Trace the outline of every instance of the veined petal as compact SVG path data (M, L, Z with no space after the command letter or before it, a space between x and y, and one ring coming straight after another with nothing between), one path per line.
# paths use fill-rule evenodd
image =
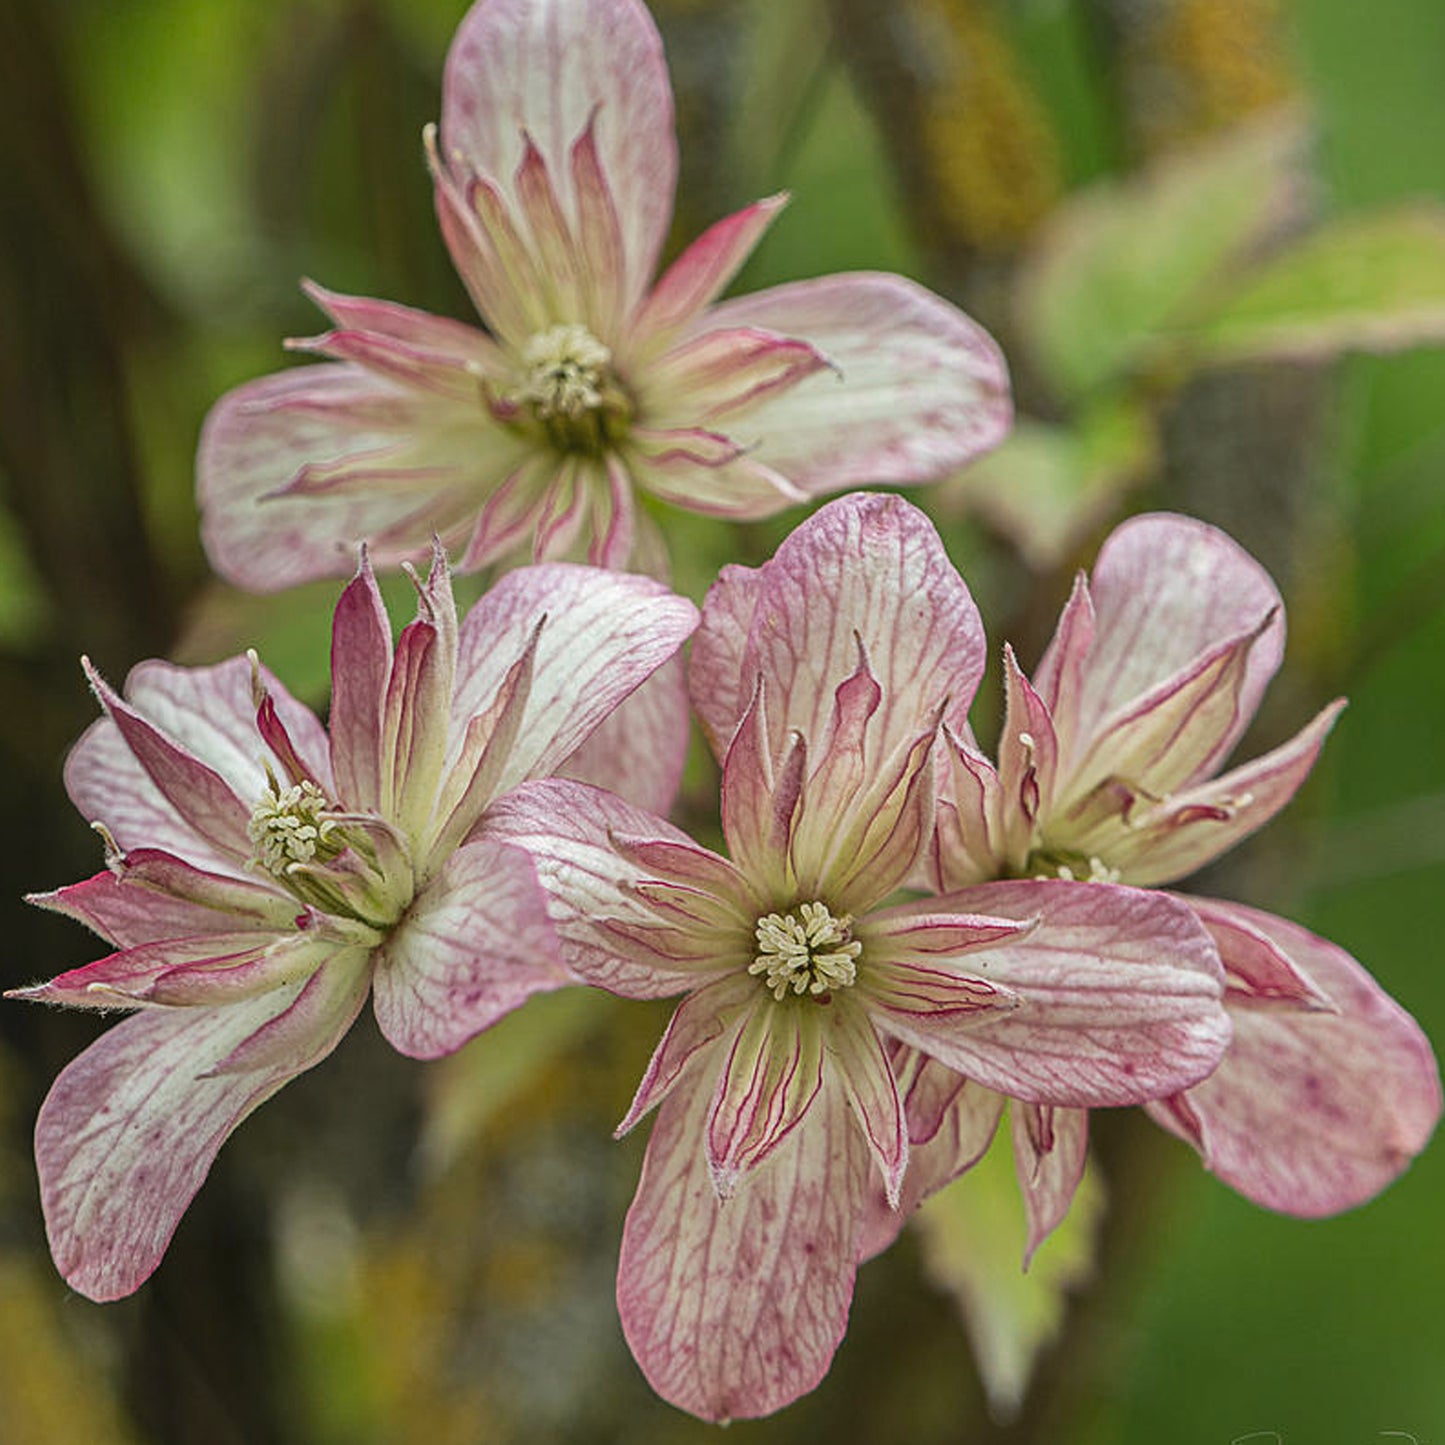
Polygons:
M1222 975L1215 947L1189 908L1164 895L1099 883L1034 880L980 885L927 901L929 913L959 912L1034 923L1032 930L967 953L959 969L1018 998L1013 1009L905 1012L892 1006L875 1010L875 1022L891 1034L992 1089L1029 1102L1080 1107L1138 1102L1175 1092L1170 1079L1203 1079L1216 1066L1230 1038L1229 1022L1221 1005ZM866 986L868 957L866 938L859 983ZM929 966L943 972L948 961L941 957Z
M1034 674L1034 684L1062 735L1071 740L1080 736L1079 712L1088 662L1095 634L1095 614L1087 580L1083 573L1079 572L1052 639Z
M741 1177L763 1163L804 1120L824 1084L824 1031L819 1009L808 1003L779 1005L760 987L754 986L754 1003L724 1055L707 1127L706 1152L713 1183L720 1199L730 1199Z
M516 845L530 853L548 900L548 910L559 937L565 962L584 980L627 997L654 998L689 991L728 971L745 970L754 953L753 927L758 911L745 882L725 859L708 853L671 825L600 790L560 779L523 784L500 797L487 811L480 835ZM709 926L656 900L644 886L658 877L658 869L640 861L634 840L654 840L675 846L717 882L702 890L718 899L718 907L736 918L730 927Z
M567 564L548 564L511 571L486 592L460 625L456 693L453 705L453 754L460 745L460 732L468 718L486 708L511 665L543 618L526 709L509 757L498 776L498 790L553 771L578 749L604 717L676 652L696 624L696 608L651 579Z
M480 838L455 850L438 876L419 895L377 955L373 1002L380 1030L398 1051L417 1058L435 1058L452 1052L535 993L555 989L573 981L560 962L558 943L547 917L546 902L529 857L519 849Z
M1203 522L1169 513L1132 517L1113 532L1101 549L1089 583L1095 620L1074 723L1081 742L1091 738L1107 719L1174 676L1194 667L1200 657L1228 639L1263 629L1244 662L1235 721L1218 741L1210 761L1224 759L1253 715L1283 653L1285 633L1281 597L1265 570L1228 536ZM1065 640L1057 636L1039 671L1050 676Z
M866 484L905 484L937 480L997 444L1011 425L1011 405L1006 368L998 348L987 333L947 302L902 277L860 272L799 282L721 303L699 321L700 330L754 326L807 341L830 361L836 373L820 373L747 412L747 435L758 442L758 456L812 496Z
M745 449L726 435L699 428L664 430L633 429L626 456L629 472L638 487L673 505L705 515L742 520L762 519L806 499L781 473L745 453Z
M212 564L222 576L250 590L271 591L352 569L359 544L368 540L378 565L425 561L434 533L456 550L473 524L477 505L514 470L531 444L495 422L481 401L469 405L385 380L350 362L300 367L250 383L223 396L206 419L197 458L197 493L202 512L202 538ZM458 492L475 500L459 509Z
M613 710L559 769L557 775L608 789L640 807L665 817L676 799L685 764L691 722L684 665L678 653Z
M630 348L650 357L716 298L743 265L789 197L784 193L762 199L710 226L679 255L647 295L630 329L632 340Z
M298 910L296 900L270 884L204 871L160 850L136 849L108 860L109 867L86 880L48 893L28 895L26 902L80 921L121 950L165 939L200 935L223 927L232 931L280 932L294 923Z
M247 829L251 811L219 773L162 732L115 694L86 661L87 676L109 717L147 777L179 817L214 853L234 866L248 858L252 849Z
M1334 1010L1250 1002L1229 995L1235 1039L1218 1070L1181 1097L1149 1105L1152 1117L1199 1149L1208 1168L1252 1201L1287 1214L1314 1218L1363 1204L1398 1177L1429 1139L1441 1111L1441 1085L1431 1046L1413 1019L1343 949L1291 922L1238 904L1191 898L1230 968L1238 938L1252 932L1263 934L1287 956L1294 968L1332 1001Z
M1048 707L1020 671L1010 645L1004 645L1006 713L999 744L998 780L1003 827L999 843L1002 850L1000 861L1021 864L1028 853L1036 826L1047 813L1054 798L1059 759L1059 745Z
M332 692L329 719L332 766L340 795L350 807L377 812L391 761L382 757L382 720L393 655L390 624L368 557L363 553L358 571L341 595L334 614L331 649Z
M812 344L755 327L711 330L681 342L660 359L640 397L641 406L656 425L667 425L669 417L682 424L699 422L712 424L734 413L755 406L830 365Z
M76 1291L101 1302L132 1293L156 1267L186 1206L199 1188L224 1138L255 1108L289 1080L330 1053L365 998L366 969L325 969L307 985L297 984L227 1008L146 1011L113 1027L60 1074L42 1107L36 1126L36 1155L48 1237L58 1269ZM300 993L322 979L334 1002L325 1024L287 1059L255 1072L217 1076L207 1070L293 1006Z
M558 480L559 461L550 451L540 450L525 456L485 500L462 553L457 571L464 573L475 572L520 550L527 539L537 531L552 488Z
M598 167L613 192L625 257L625 298L629 309L652 274L669 219L677 166L671 95L660 39L640 0L594 0L583 8L557 0L484 0L467 12L450 47L443 81L442 152L448 163L505 184L516 172L530 136L554 178L571 180L568 153L590 124L594 127ZM568 193L563 202L574 216L579 199Z
M857 1228L870 1173L868 1150L839 1087L826 1084L805 1122L775 1151L767 1167L749 1173L726 1204L716 1197L704 1150L710 1095L690 1077L691 1087L676 1088L660 1109L624 1230L618 1278L618 1307L628 1344L653 1389L670 1403L705 1419L718 1421L767 1415L812 1389L824 1375L844 1332L855 1270Z
M731 1057L739 1034L757 1005L758 983L744 972L733 972L707 983L685 997L673 1014L657 1046L628 1111L615 1132L617 1138L630 1131L650 1111L662 1103L683 1074L690 1062L715 1044L725 1058ZM701 1085L701 1079L695 1075L693 1083Z
M879 759L891 755L900 742L943 718L956 728L962 728L986 659L983 629L971 597L926 516L897 496L855 493L818 510L782 543L773 559L753 573L728 568L708 598L693 649L690 677L693 701L716 747L725 746L737 725L736 701L747 702L759 673L767 680L770 735L775 754L794 728L814 743L828 734L835 689L856 670L861 641L881 690L881 704L870 722L869 741ZM740 658L737 617L746 610L750 620ZM751 592L747 605L729 594Z
M842 996L835 998L825 1020L825 1042L849 1102L880 1175L887 1202L896 1209L909 1157L909 1135L902 1102L885 1044L865 1010Z
M776 764L770 754L766 688L760 677L752 701L737 730L723 762L721 784L721 823L730 854L745 877L772 881L776 902L781 903L792 890L791 843L807 762L806 744L798 734L792 734Z
M1126 882L1141 885L1160 885L1191 874L1261 827L1288 803L1309 774L1323 744L1345 704L1342 698L1328 705L1291 740L1258 759L1171 796L1131 818L1129 827L1110 843L1108 860Z
M485 332L461 322L393 302L337 293L308 280L302 283L303 292L344 331L365 334L390 341L474 375L500 375L506 366L497 346Z
M1088 1142L1086 1110L1055 1107L1016 1100L1011 1104L1010 1121L1015 1164L1029 1226L1023 1266L1026 1270L1038 1248L1065 1217L1084 1172Z
M946 892L995 878L1005 856L1001 782L993 766L977 749L971 734L961 737L945 724L943 760L938 788L935 834L926 856L927 880L933 892Z

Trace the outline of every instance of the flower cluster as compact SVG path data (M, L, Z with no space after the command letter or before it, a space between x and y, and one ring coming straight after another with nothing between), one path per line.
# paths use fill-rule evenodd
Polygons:
M577 983L634 999L680 999L618 1132L657 1112L621 1242L617 1304L630 1349L659 1395L709 1421L771 1413L820 1381L844 1332L858 1263L891 1242L916 1204L976 1162L1008 1106L1033 1249L1064 1216L1085 1163L1088 1109L1140 1104L1250 1199L1299 1216L1348 1209L1386 1186L1428 1140L1442 1105L1434 1055L1414 1023L1342 949L1257 909L1165 889L1271 819L1309 773L1340 704L1263 759L1221 772L1283 654L1283 604L1261 567L1218 531L1176 516L1138 517L1117 530L1074 592L1032 682L1005 650L1006 718L995 762L981 751L968 718L988 652L978 609L927 517L898 496L852 492L815 511L760 568L725 567L701 609L624 566L654 559L635 492L721 517L750 518L857 484L935 480L998 440L1010 419L1006 373L990 338L948 303L897 276L844 275L716 301L782 203L766 199L714 225L653 283L676 179L671 97L658 34L639 0L477 0L447 59L440 129L426 136L442 235L488 329L310 287L335 328L297 347L328 358L239 388L211 413L197 460L205 543L219 573L260 591L358 567L335 608L327 725L248 654L204 669L144 663L119 695L89 671L104 714L71 752L65 782L106 845L103 872L32 900L89 924L114 951L11 996L130 1014L62 1071L39 1114L36 1153L50 1247L66 1280L98 1301L131 1293L151 1274L224 1140L254 1108L334 1049L371 994L380 1030L400 1052L429 1060L456 1049L535 993ZM721 853L668 820L690 708L720 763ZM394 642L372 566L407 567L419 609ZM531 550L458 620L448 561L472 571ZM677 652L692 635L685 697Z

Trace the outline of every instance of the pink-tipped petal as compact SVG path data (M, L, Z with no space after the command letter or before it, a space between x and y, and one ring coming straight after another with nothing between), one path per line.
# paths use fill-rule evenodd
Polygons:
M568 181L562 201L570 216L578 214L568 158L575 141L593 126L599 169L612 191L626 260L625 300L630 308L651 275L668 223L677 170L671 94L660 39L641 0L594 0L582 7L563 0L481 0L464 17L449 51L443 83L441 153L445 165L508 185L521 163L528 137L534 142L553 178Z
M1195 916L1185 905L1164 895L1100 883L1037 880L986 884L928 901L930 912L966 912L1035 923L1031 931L965 954L957 968L1017 997L1019 1007L980 1011L878 1009L874 1019L888 1032L992 1089L1031 1102L1082 1107L1140 1102L1176 1091L1171 1079L1198 1081L1215 1069L1230 1039L1229 1021L1221 1004L1222 975L1215 947ZM944 970L946 958L929 965Z
M41 1109L36 1128L36 1156L48 1236L57 1267L74 1289L99 1302L131 1294L156 1269L182 1214L203 1181L221 1144L250 1112L292 1078L330 1053L364 1000L368 972L353 965L324 970L317 977L331 1002L322 1027L288 1058L264 1070L219 1076L207 1072L252 1035L285 1014L308 986L294 985L224 1009L146 1011L113 1027L60 1074Z
M656 378L641 401L656 426L701 422L712 426L734 413L760 404L769 397L786 391L806 377L828 368L828 360L807 342L753 327L709 331L680 343L658 361Z
M560 963L557 944L530 858L520 850L480 838L454 851L441 873L424 888L377 956L373 1002L381 1032L401 1053L418 1058L436 1058L452 1052L537 992L550 991L573 981Z
M857 1226L871 1172L867 1147L840 1089L826 1085L804 1128L793 1131L768 1164L741 1180L731 1200L717 1200L703 1145L709 1109L709 1091L697 1086L675 1089L658 1114L623 1237L616 1295L624 1333L641 1369L656 1392L679 1408L713 1422L768 1415L812 1389L824 1375L844 1332L855 1272Z
M474 499L465 510L466 526L472 525L477 505L515 469L527 447L519 437L494 422L482 401L462 403L380 378L351 362L300 367L252 382L223 396L206 419L197 456L197 491L202 513L202 538L213 567L225 578L252 591L274 591L324 576L345 575L354 565L358 546L369 539L378 565L426 560L432 535L440 531L453 546L466 539L445 535L463 524L454 513L459 490ZM326 485L307 485L308 471Z
M971 735L962 738L945 726L937 805L936 830L925 860L927 882L935 893L948 892L997 877L1000 858L1005 857L1001 783L993 766L977 749Z
M338 329L380 337L447 363L454 368L491 375L500 374L504 365L496 344L478 328L444 317L389 301L334 292L308 280L302 284L306 295L334 321Z
M1093 637L1081 686L1075 725L1082 740L1094 735L1105 719L1196 662L1204 654L1228 638L1266 628L1251 650L1239 688L1237 718L1215 750L1214 761L1224 758L1249 721L1282 656L1285 632L1280 594L1261 565L1220 530L1196 520L1168 513L1131 518L1112 533L1101 549L1089 583L1094 611ZM1039 672L1048 677L1060 662L1065 639L1057 637Z
M703 850L673 826L601 790L558 779L527 783L506 793L488 809L481 835L517 845L532 855L566 962L583 980L627 997L654 998L685 992L727 972L746 968L753 958L756 909L749 900L747 886L724 859ZM680 916L646 886L659 875L628 839L659 840L694 860L699 892L718 901L708 913L732 910L730 927L701 928L693 915Z
M758 456L812 496L870 484L910 484L937 480L999 443L1012 422L1007 369L996 344L978 325L942 299L901 277L861 272L799 282L722 303L700 323L708 330L751 325L811 343L832 364L833 371L820 373L738 417L733 427L758 443Z
M1087 1158L1087 1111L1026 1103L1015 1100L1011 1106L1010 1121L1015 1164L1029 1226L1023 1266L1026 1270L1040 1245L1064 1219L1082 1178Z
M711 225L681 253L665 272L643 302L632 328L635 347L652 350L675 334L719 295L749 256L789 197L781 194L765 198Z
M762 519L806 499L781 473L745 452L741 444L722 434L699 428L660 430L636 428L631 437L627 455L629 472L637 486L662 500L689 511L737 520Z
M498 791L557 769L585 741L604 718L675 653L696 624L697 609L652 579L566 564L547 564L509 572L480 599L460 625L454 728L488 705L514 660L542 621L524 719L497 782Z
M690 678L693 702L714 741L730 739L740 716L732 710L740 698L745 706L759 673L767 679L770 730L775 750L792 728L816 742L828 735L836 687L856 671L860 640L882 691L881 704L870 725L870 746L879 760L942 715L961 729L985 662L985 639L976 607L928 518L898 497L855 493L821 509L784 540L773 559L754 574L729 568L708 599L693 648ZM747 640L738 656L739 615L748 612ZM731 595L740 590L751 595L745 603Z
M825 1024L831 1066L835 1067L859 1128L866 1139L889 1205L896 1208L909 1159L909 1134L902 1101L885 1044L873 1025L866 1010L841 997L836 999Z
M333 617L331 652L332 693L329 720L332 765L339 792L350 807L373 810L378 807L391 761L382 757L382 710L391 671L393 653L390 622L369 561L364 553L357 574L343 591Z
M1229 1001L1235 1039L1216 1073L1176 1099L1149 1106L1154 1119L1198 1147L1208 1168L1250 1200L1286 1214L1321 1218L1362 1204L1394 1181L1429 1140L1442 1110L1439 1071L1429 1043L1415 1022L1346 951L1289 921L1238 904L1189 899L1214 934L1229 969L1236 939L1244 932L1263 933L1334 1006L1332 1010L1275 1003L1251 1003L1231 991Z

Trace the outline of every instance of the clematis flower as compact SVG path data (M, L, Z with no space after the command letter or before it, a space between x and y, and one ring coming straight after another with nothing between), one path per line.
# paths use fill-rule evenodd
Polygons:
M852 495L827 506L796 530L762 569L728 568L708 596L692 655L692 699L722 756L722 824L729 857L707 850L665 822L604 792L557 779L522 786L494 805L483 833L533 853L568 964L585 979L628 997L683 995L621 1128L659 1109L622 1242L617 1295L625 1335L648 1380L667 1400L707 1419L763 1415L816 1385L843 1335L871 1187L898 1200L910 1159L904 1104L924 1059L1045 1107L1127 1103L1176 1092L1212 1070L1228 1038L1216 952L1190 910L1161 894L1054 880L1000 882L912 902L895 900L929 840L934 813L933 762L941 721L961 727L983 664L984 638L973 603L926 517L896 497Z
M1330 703L1294 738L1261 758L1221 771L1282 657L1285 627L1282 600L1264 569L1221 531L1182 516L1152 515L1131 519L1106 539L1090 581L1080 575L1032 684L1005 649L1006 717L996 771L965 735L954 735L933 859L934 885L945 889L1000 876L1100 879L1139 885L1170 884L1216 858L1278 813L1305 779L1343 703ZM1234 1040L1220 1068L1203 1082L1146 1106L1152 1117L1196 1147L1209 1168L1247 1198L1283 1213L1322 1217L1363 1203L1395 1179L1429 1138L1441 1110L1440 1082L1431 1048L1417 1025L1346 951L1293 923L1236 903L1180 894L1209 931L1222 957ZM1064 1215L1083 1169L1087 1126L1085 1110L1015 1120L1014 1145L1030 1220L1030 1251ZM911 1183L913 1203L969 1165L986 1143L1003 1102L969 1088L956 1096L944 1128L935 1104L920 1109L918 1131L929 1139ZM895 1216L886 1216L881 1241L891 1236ZM941 1076L930 1083L935 1095L950 1084Z
M195 670L152 661L133 670L123 699L86 666L106 714L76 744L65 771L70 796L106 838L107 870L32 901L85 922L116 948L108 957L10 995L86 1009L135 1009L60 1073L39 1114L35 1144L47 1230L57 1267L76 1290L100 1301L131 1293L153 1272L224 1139L260 1103L333 1050L371 992L380 1030L401 1053L428 1059L452 1051L532 994L568 983L530 860L518 849L472 836L498 793L563 764L607 713L673 653L695 624L696 609L650 580L557 563L505 576L458 625L445 558L438 549L414 620L393 645L385 609L365 558L334 614L330 732L250 655Z
M707 229L648 290L668 227L677 168L672 99L660 39L641 0L479 0L463 20L446 61L440 131L426 134L441 232L487 330L395 304L307 288L334 328L293 347L329 360L250 383L224 397L209 416L200 445L197 476L205 545L215 570L242 586L263 591L346 570L364 538L378 564L419 558L435 531L468 572L530 543L535 559L583 555L602 566L623 567L638 548L637 491L716 517L759 518L821 493L861 485L935 481L1001 440L1011 419L1005 364L990 337L954 307L900 276L864 273L804 281L714 305L786 200L765 198Z

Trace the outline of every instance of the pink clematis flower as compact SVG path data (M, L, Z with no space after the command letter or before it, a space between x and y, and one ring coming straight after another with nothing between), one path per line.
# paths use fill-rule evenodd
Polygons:
M242 586L263 591L346 570L363 538L379 564L419 558L435 531L468 572L530 543L535 558L582 555L603 566L625 566L637 544L636 490L708 515L757 519L815 495L862 484L934 481L1000 441L1011 419L1005 364L990 337L951 305L899 276L855 273L802 282L713 305L785 201L773 196L713 225L648 289L668 227L677 167L672 100L659 35L640 0L479 0L461 23L446 64L440 133L427 132L441 232L487 331L386 302L308 289L335 329L293 346L331 360L250 383L222 398L204 427L197 467L205 546L217 571Z
M627 997L683 995L621 1128L659 1108L622 1244L617 1296L626 1339L655 1390L680 1407L713 1420L768 1414L816 1385L843 1335L871 1188L898 1200L909 1166L905 1105L922 1062L936 1060L985 1086L1050 1107L1128 1103L1175 1092L1213 1069L1228 1039L1216 951L1188 908L1159 894L1058 881L1006 881L913 902L895 901L930 838L934 814L933 761L941 721L961 727L983 666L984 639L974 604L926 518L897 497L854 495L831 504L797 529L762 569L728 568L707 598L689 675L694 703L723 759L722 822L730 857L708 851L665 822L600 791L556 779L523 786L496 804L483 833L533 853L568 963L584 978Z
M695 624L696 609L649 580L558 563L508 574L457 624L445 556L438 550L414 620L393 647L387 616L366 560L335 610L329 732L250 656L195 670L151 661L132 672L124 700L90 672L105 713L72 750L65 777L72 799L106 837L108 870L32 901L85 922L116 948L108 957L11 995L89 1009L136 1009L61 1072L39 1114L35 1143L47 1230L58 1269L78 1291L100 1301L131 1293L151 1274L224 1139L260 1103L333 1050L371 991L380 1030L400 1052L425 1059L450 1052L533 994L568 984L530 860L518 849L472 836L498 793L562 765L606 714L674 652Z
M1220 772L1283 656L1284 618L1280 596L1264 569L1226 535L1203 523L1171 514L1132 518L1105 541L1090 582L1080 576L1031 685L1006 648L1006 717L996 772L966 737L954 737L932 864L934 885L945 889L1003 875L1101 879L1139 885L1170 884L1214 859L1273 817L1301 786L1344 703L1334 701L1289 742L1257 760ZM1300 1217L1328 1215L1362 1203L1393 1181L1428 1140L1441 1110L1441 1086L1430 1045L1416 1024L1343 949L1288 921L1236 903L1180 895L1208 929L1223 959L1234 1040L1221 1067L1203 1082L1147 1106L1153 1118L1195 1146L1210 1169L1249 1199ZM1069 1109L1013 1130L1033 1249L1065 1213L1085 1163L1086 1111ZM966 1088L951 1104L944 1129L935 1105L920 1108L918 1131L930 1140L910 1181L912 1204L968 1166L986 1143L1003 1102Z

